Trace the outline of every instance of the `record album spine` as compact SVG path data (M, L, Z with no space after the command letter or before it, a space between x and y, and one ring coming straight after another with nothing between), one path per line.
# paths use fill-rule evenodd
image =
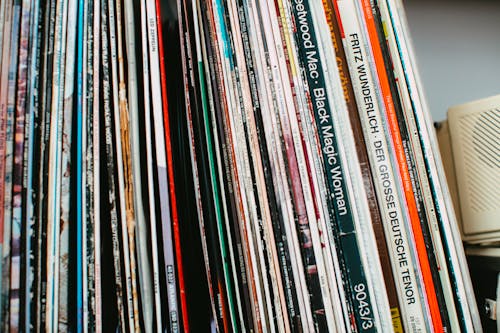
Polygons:
M384 234L384 228L380 210L375 191L367 150L367 144L364 138L357 106L351 79L349 75L349 70L347 60L342 42L342 38L340 29L335 12L333 0L323 0L323 4L327 21L329 25L332 42L337 56L336 60L340 75L345 99L347 106L350 122L355 138L357 154L360 164L369 205L371 218L376 235L375 236L382 266L387 293L395 332L403 332L400 307L387 245Z
M214 71L212 44L207 44L205 36L209 27L202 24L204 20L201 16L202 5L198 2L193 2L194 39L196 46L196 55L198 66L199 85L201 97L201 106L203 110L203 119L209 158L209 163L213 181L213 194L215 202L215 212L219 223L224 224L227 235L231 262L234 282L237 286L234 291L238 304L239 315L242 327L252 331L254 326L250 295L245 258L241 241L239 223L230 224L228 206L224 201L227 196L223 187L218 184L222 178L223 180L221 154L218 134L220 129L215 118L216 113L220 115L221 110L217 98L214 94L212 79L205 79L211 77L210 70ZM236 211L232 209L231 213L235 215ZM225 137L220 140L225 142Z
M184 279L184 272L180 238L178 209L175 189L174 168L173 162L169 112L173 112L169 108L168 104L167 87L167 76L165 68L165 55L163 42L163 38L160 1L156 0L157 30L158 28L158 48L160 67L161 89L163 112L164 131L168 178L168 184L170 197L171 213L172 218L171 222L173 245L174 245L175 265L167 273L169 276L168 281L173 280L172 276L177 274L178 296L181 313L179 317L182 321L182 327L185 332L189 332L188 308L186 298L186 289ZM175 282L172 284L175 286Z
M125 82L126 78L124 52L124 37L122 13L122 0L115 0L116 12L116 45L118 65L118 87L120 134L123 163L123 194L125 201L125 213L126 223L122 223L122 233L124 250L128 255L128 264L125 257L125 264L130 275L129 281L127 284L129 292L128 296L130 323L135 331L139 330L139 305L137 285L137 272L135 239L136 217L134 195L135 191L132 166L131 135L130 137L131 128L129 108L129 96L127 96L127 85L134 82Z
M248 280L255 282L249 285L254 304L254 324L257 330L268 323L265 299L269 295L264 280L268 277L260 273L265 269L265 264L262 259L262 248L260 239L252 221L258 221L262 208L257 200L254 186L255 176L250 166L253 158L250 153L250 140L246 125L243 120L245 109L249 104L248 96L244 91L238 67L237 51L235 47L235 40L231 38L233 34L239 34L231 29L233 21L228 18L229 3L218 1L212 1L213 21L213 28L217 38L215 52L218 56L218 66L221 79L220 84L224 91L222 108L229 151L234 168L232 172L234 186L240 208L239 224L247 268Z
M146 150L147 168L146 166L149 209L149 217L151 241L152 278L154 297L154 311L152 314L155 318L155 322L145 322L145 329L147 333L151 329L158 331L162 330L161 306L159 262L158 247L157 226L155 191L153 172L153 148L151 120L150 68L149 63L148 40L147 29L145 0L140 0L141 24L142 50L142 64L144 92L144 123L146 139Z
M101 164L100 160L101 152L101 114L102 110L101 105L101 78L100 63L101 59L100 54L100 32L101 28L100 23L100 0L93 0L93 47L93 61L92 65L93 77L92 87L94 96L93 100L93 104L90 108L93 120L92 125L93 131L92 144L93 148L92 152L93 168L92 180L94 187L94 191L92 199L94 206L93 214L94 224L93 238L94 244L94 263L95 299L94 305L95 317L95 332L101 333L103 321L102 312L102 294L101 257L101 219L101 186L100 182L101 172Z
M138 94L138 77L137 73L138 67L136 52L139 46L136 42L136 26L134 16L134 5L132 0L124 0L124 14L125 40L128 97L128 101L130 120L130 139L134 196L135 228L135 241L137 252L138 280L140 301L141 307L141 312L146 331L151 333L153 320L153 294L151 276L151 267L146 246L148 237L143 198L143 190L141 174L141 149L140 140Z
M223 103L226 97L222 81L220 56L217 51L217 39L212 15L209 20L205 15L200 15L201 27L204 33L201 37L206 46L202 49L206 64L207 73L214 73L213 75L207 74L207 88L209 88L209 105L214 110L210 125L213 129L216 158L219 165L219 179L224 179L220 194L229 202L223 206L225 227L233 247L232 251L238 266L237 271L236 281L241 299L241 310L242 324L245 329L251 330L255 327L254 316L255 307L251 305L255 296L252 285L253 280L251 266L249 266L250 254L244 240L246 236L246 226L241 222L241 206L239 202L239 191L236 176L237 171L232 167L235 157L231 145L231 139L226 124L226 117ZM199 13L211 10L211 7L201 4Z
M385 2L388 6L395 35L406 82L414 108L414 113L424 156L432 193L436 201L436 208L440 221L439 228L442 233L445 242L446 258L451 268L450 275L453 282L455 295L460 313L460 323L464 330L469 330L481 331L480 318L469 273L460 233L457 226L456 219L444 172L442 163L439 158L440 154L433 121L422 90L422 84L417 71L414 53L412 46L402 2L400 1L387 0Z
M228 310L231 295L226 292L224 267L223 269L222 257L226 254L220 248L217 225L213 222L215 221L213 209L208 205L203 205L202 194L207 196L207 183L210 177L201 177L205 174L203 171L206 159L199 143L200 139L200 134L195 131L199 120L193 112L191 104L189 76L187 55L191 52L185 38L186 31L185 28L186 23L182 11L182 2L178 2L179 18L179 31L181 50L181 57L183 72L183 82L182 86L185 100L187 126L190 149L191 163L193 175L193 181L195 185L195 192L198 209L198 219L205 261L205 266L209 283L209 290L211 297L212 315L215 322L215 327L220 331L226 332L231 330L234 324L230 316L229 308ZM211 17L207 9L206 15L201 15L202 18L207 20ZM232 190L232 180L230 177L226 183ZM207 52L210 53L212 47L207 47ZM218 75L211 75L213 81ZM208 5L208 2L203 2L204 5ZM232 205L235 201L230 201Z
M7 106L8 90L10 58L11 39L12 21L13 1L4 1L2 4L4 8L4 21L2 21L3 28L2 43L2 65L0 75L0 246L0 266L1 270L0 275L0 322L3 322L4 315L3 310L4 296L3 289L4 271L9 267L4 265L3 249L8 245L5 242L6 233L10 230L5 226L5 208L4 204L6 185L4 180L6 172L5 166L6 158L6 148Z
M134 314L135 310L133 290L133 281L131 269L131 257L129 239L129 231L132 224L134 224L133 205L133 189L130 182L130 175L128 172L129 154L129 149L127 137L128 123L126 90L124 81L121 32L121 4L115 1L108 0L109 37L111 72L112 84L113 120L114 138L116 155L115 164L117 168L117 183L120 219L119 231L121 235L121 247L122 253L124 278L123 282L124 286L123 293L128 325L128 329L132 330L136 325Z
M403 205L398 192L395 173L392 169L389 144L385 136L383 120L376 91L376 87L370 72L370 64L364 46L355 7L353 1L336 1L336 14L341 28L343 41L354 89L360 117L367 144L367 149L371 164L377 194L384 224L386 241L390 246L391 260L400 302L402 306L402 317L405 327L414 327L418 330L425 329L426 322L423 311L424 305L419 289L416 271L417 267L412 254L413 248L410 242Z
M250 173L254 185L250 193L254 196L255 206L255 214L252 210L251 219L270 221L270 216L268 200L264 182L264 172L262 168L262 158L258 144L258 139L256 135L256 126L254 114L259 102L252 97L248 73L248 65L247 60L251 52L245 53L243 42L246 21L243 12L237 12L238 4L230 0L227 7L226 16L234 19L228 19L228 28L232 35L230 47L234 50L233 62L237 88L242 122L242 127L245 134L245 139L247 150L243 152L243 156L247 155ZM276 324L280 325L284 323L281 306L280 295L281 289L277 282L275 261L269 241L268 224L262 223L250 223L253 228L257 258L256 265L261 276L261 286L263 302L261 313L264 325L276 330ZM270 319L276 316L277 321L273 323Z
M253 196L255 211L250 216L255 220L270 221L270 215L268 198L265 186L264 173L262 166L262 157L259 149L256 125L254 114L260 102L253 97L250 85L247 61L252 51L244 52L244 37L248 38L247 32L246 21L243 11L239 11L240 4L235 1L229 1L225 13L228 23L227 27L231 33L231 47L234 51L233 56L234 68L231 70L235 73L236 83L241 113L240 115L247 149L243 154L248 156L248 165L253 183L253 187L250 192ZM284 323L281 306L280 296L282 290L278 283L275 264L277 260L272 254L272 248L269 242L268 223L251 223L255 239L257 258L256 265L260 271L263 297L262 313L264 322L271 330L276 329L276 324L280 325ZM269 318L277 317L276 323L271 322Z
M316 267L316 259L309 232L310 228L309 220L314 221L311 200L310 191L303 191L303 184L308 186L308 181L302 149L299 130L295 131L295 137L290 125L289 114L295 112L293 97L289 84L289 79L286 64L286 60L277 10L278 3L272 3L264 1L256 1L252 9L254 24L258 34L263 36L257 36L257 42L261 49L256 54L256 59L260 59L261 86L267 88L267 110L262 112L264 127L269 136L269 141L275 145L267 148L276 156L272 160L275 166L274 171L277 176L279 203L281 210L284 214L283 223L279 230L286 235L291 266L298 303L298 310L302 327L313 330L315 325L319 325L324 328L329 324L323 310L327 294L322 295Z
M449 322L443 295L438 273L427 223L427 217L424 208L418 176L407 133L406 123L401 116L401 107L397 93L392 91L385 66L383 53L379 43L379 39L370 1L358 2L364 14L364 20L367 32L367 49L371 49L373 71L378 80L385 108L385 113L393 144L405 194L406 202L408 208L421 269L431 315L435 327L439 330L448 330Z
M373 16L378 22L380 40L387 41L381 45L386 66L394 68L388 75L391 86L400 99L395 100L396 112L400 127L402 140L407 158L412 183L419 212L423 217L421 223L437 293L438 301L441 313L446 326L452 331L458 331L460 323L465 323L458 318L448 267L448 256L441 239L439 208L437 204L438 197L434 197L433 183L428 168L429 162L433 159L425 155L423 147L428 139L422 126L417 122L416 105L411 96L412 88L407 80L394 31L392 22L387 19L388 11L386 3L371 1Z
M301 60L305 69L304 78L308 82L311 101L319 134L320 142L328 186L331 194L330 198L335 214L331 227L342 250L339 254L345 266L344 277L348 281L347 286L348 290L347 294L353 303L355 311L354 316L358 330L369 332L375 331L376 324L372 301L367 290L368 284L365 271L361 263L360 251L357 242L356 230L353 221L352 209L347 191L347 180L340 159L339 152L340 148L334 128L330 103L327 97L323 66L319 58L319 51L310 11L309 1L294 0L293 5L293 12L296 24L296 36Z
M61 185L62 165L62 140L64 105L64 81L66 57L66 35L68 14L67 9L67 4L65 1L57 2L56 11L56 17L54 47L54 54L52 88L51 92L52 94L50 110L50 129L48 157L48 168L47 211L46 217L47 225L47 289L46 316L45 329L51 331L57 327L59 306L59 264L60 242L61 191L60 190Z
M88 225L91 223L89 213L91 203L89 201L91 189L91 185L88 181L89 168L90 168L87 157L92 148L88 146L88 133L89 129L87 125L89 120L88 101L90 97L88 74L88 60L90 55L88 47L89 39L88 41L89 7L93 7L90 0L88 4L85 2L83 9L82 32L81 31L82 39L78 41L82 48L81 66L78 66L77 75L77 128L78 152L77 159L80 163L77 167L82 171L77 173L77 178L81 176L81 184L76 185L80 187L78 193L80 197L77 201L77 208L80 209L81 217L81 224L78 224L77 230L78 258L82 263L81 268L77 266L79 282L77 279L77 284L81 281L81 304L81 318L83 319L82 332L87 331L92 318L89 318L88 304L90 299L88 275L89 267L86 263L88 259Z
M3 186L3 200L0 204L3 208L0 213L3 213L3 221L4 235L2 253L2 265L1 316L2 320L1 324L3 330L9 330L10 317L9 306L12 262L11 258L12 248L11 242L12 238L12 197L13 185L12 181L13 171L14 135L16 88L18 68L19 35L21 22L21 0L14 0L12 10L12 28L10 38L10 47L8 67L8 79L5 81L6 87L5 105L2 111L3 126L0 130L5 147L5 154L0 166L0 175L3 177L0 182Z
M85 319L84 298L87 299L84 288L84 270L86 269L84 249L86 246L83 239L84 237L86 218L85 196L86 182L85 176L86 170L84 170L86 162L83 155L86 150L86 142L84 125L86 121L86 113L85 94L84 87L86 62L85 61L86 51L85 38L85 20L87 16L85 12L85 0L78 0L77 19L78 24L77 31L76 84L76 166L76 224L75 228L76 232L76 253L77 257L76 268L76 318L77 332L80 333L84 331Z
M94 332L96 331L96 314L95 310L96 300L95 286L96 288L95 263L96 259L95 252L94 234L96 229L94 192L95 194L94 170L95 166L94 153L94 131L96 130L93 125L94 121L94 99L98 98L94 89L94 37L93 33L94 13L94 2L99 0L88 0L86 9L87 17L85 27L86 41L85 45L86 49L86 66L85 75L86 97L85 101L86 105L86 121L84 125L86 129L85 139L87 148L84 156L85 162L85 176L86 216L86 222L84 236L85 247L83 255L86 260L86 267L84 271L84 289L86 300L84 303L84 314L86 314L84 329Z
M179 330L179 301L176 289L175 258L171 220L170 192L168 188L168 170L165 144L164 121L161 75L161 69L159 47L159 40L161 37L159 33L157 20L160 19L160 8L159 3L152 1L147 1L146 6L148 21L149 50L151 62L151 77L152 99L156 156L157 175L160 198L160 217L162 233L163 257L166 277L168 320L169 326L171 330Z
M35 171L38 165L36 150L38 146L39 134L38 122L40 115L40 72L42 23L43 7L40 1L34 0L33 4L31 24L30 26L32 39L30 46L28 102L28 116L27 121L28 127L25 133L24 185L23 202L23 212L22 214L25 227L23 231L24 253L23 265L24 277L24 281L21 282L24 289L23 299L21 303L24 308L21 326L23 331L30 331L34 330L36 326L35 321L34 307L36 303L34 297L35 274L34 276L36 228L35 230L35 203L37 196L35 181Z
M2 24L0 24L0 50L3 50L3 41L4 33L5 29L8 29L6 23L5 25L6 20L7 22L11 21L6 19L6 7L8 7L8 5L9 1L3 1L0 5L0 22L2 22ZM1 70L3 59L3 58L0 58L0 68ZM0 84L1 86L2 79L0 79Z
M118 216L117 193L115 181L115 156L113 143L112 112L112 100L110 67L109 60L108 22L107 8L108 4L107 0L101 0L101 20L102 24L101 35L101 44L102 78L104 125L104 129L106 160L106 175L108 182L108 192L107 194L109 202L109 221L111 232L112 249L113 255L114 277L116 291L117 309L119 320L119 327L125 332L127 323L125 317L125 305L123 302L124 296L123 296L121 256L118 232L119 217Z
M224 159L225 176L229 181L226 190L231 199L231 215L230 220L220 227L221 233L225 227L228 237L229 255L233 252L239 262L238 273L235 279L247 287L241 291L242 295L249 295L250 302L255 304L249 313L247 301L243 300L242 312L239 317L244 316L243 325L247 324L247 329L253 328L260 330L260 325L264 325L264 317L261 288L262 280L258 278L258 265L255 234L250 221L256 209L253 193L248 192L250 188L248 181L250 175L247 168L248 161L242 158L243 151L248 148L245 134L237 118L243 105L236 101L235 93L241 93L234 70L234 66L227 27L224 21L224 8L220 2L211 2L207 8L210 15L209 24L212 41L212 56L215 73L217 74L214 86L218 87L219 93L215 101L216 112L216 125ZM236 301L239 302L239 291L234 287ZM233 237L234 251L230 250ZM235 133L241 133L237 137Z
M310 107L307 82L302 79L303 68L298 55L297 42L294 38L294 25L292 21L291 2L283 1L278 1L279 14L282 26L281 35L284 45L286 45L285 56L290 77L290 84L293 91L295 108L295 115L292 119L297 122L301 139L300 141L304 149L305 164L304 168L307 172L309 178L310 190L314 206L315 216L311 225L313 229L312 238L313 244L320 244L322 249L322 256L319 255L319 262L323 261L331 299L331 305L325 304L326 308L332 308L336 331L345 332L346 326L345 314L348 307L343 289L337 281L340 273L338 257L336 251L337 245L328 232L331 219L335 212L329 207L328 192L323 171L323 161L320 151L314 116ZM333 307L337 303L346 305L339 309Z
M306 276L309 286L312 290L311 299L313 314L317 321L325 320L330 330L334 330L339 324L334 314L332 297L330 288L329 277L334 275L329 269L329 261L325 257L330 249L326 249L322 244L322 238L321 234L326 217L318 212L318 207L322 202L315 197L316 190L313 171L311 169L310 159L300 121L301 121L300 112L296 111L305 105L300 105L293 88L299 76L291 72L292 64L296 62L295 55L292 51L292 46L290 41L293 37L290 8L290 3L276 0L276 11L270 10L272 16L276 15L278 25L274 25L275 37L278 41L276 48L283 86L285 107L280 109L279 116L285 138L291 138L294 149L290 152L296 156L290 159L291 155L288 151L290 170L299 174L303 197L307 222L299 220L299 232L306 271ZM324 310L321 314L318 306L322 305ZM298 177L291 173L292 179ZM303 204L298 202L298 208ZM285 147L291 144L287 143Z
M26 121L30 119L26 114L27 109L28 69L28 56L29 42L31 1L23 0L22 4L18 62L17 89L14 132L14 152L12 181L13 185L12 194L12 228L11 251L11 276L9 302L10 302L10 329L17 332L20 328L21 322L21 311L24 312L21 308L21 241L21 234L23 230L23 225L22 209L24 141L26 126Z
M50 131L50 119L52 91L52 83L53 71L55 20L56 0L52 0L45 3L44 18L43 48L42 85L41 104L40 133L39 166L37 178L38 190L38 199L35 203L36 217L35 223L37 236L36 253L36 271L35 276L37 277L35 290L36 294L36 330L44 329L46 320L45 312L46 302L47 276L47 268L45 263L47 250L47 224L46 220L47 208L48 167L49 159L48 155Z
M61 194L61 200L60 235L59 282L59 300L58 329L62 330L66 330L68 326L69 266L69 233L70 223L69 218L70 214L71 182L71 147L74 98L75 58L76 52L77 1L68 1L68 13L67 42L66 65L63 112L62 165Z
M268 242L267 246L278 262L276 264L276 277L280 295L282 304L275 304L282 307L283 325L282 329L287 331L297 326L297 319L295 318L297 311L297 298L294 291L291 290L294 283L289 275L290 263L289 254L282 250L287 247L283 231L283 218L279 214L273 184L272 163L268 147L268 140L265 134L265 128L263 122L262 112L266 112L262 105L265 104L264 98L264 92L259 91L258 80L256 76L257 67L255 63L255 58L252 47L257 47L253 42L251 34L253 27L250 26L248 3L247 1L237 1L241 31L243 51L247 68L247 72L253 107L253 114L249 115L255 123L255 134L258 139L258 145L260 148L260 158L262 165L267 192L265 199L268 205L271 215L265 220L267 224Z

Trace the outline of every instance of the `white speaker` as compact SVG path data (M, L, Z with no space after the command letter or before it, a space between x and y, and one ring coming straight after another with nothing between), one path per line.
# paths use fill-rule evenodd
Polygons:
M458 193L462 218L462 224L463 240L475 243L500 241L500 95L453 107L448 110L448 119Z

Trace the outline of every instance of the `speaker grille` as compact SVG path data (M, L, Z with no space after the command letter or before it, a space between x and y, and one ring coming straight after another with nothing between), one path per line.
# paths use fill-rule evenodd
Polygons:
M482 113L475 113L464 116L460 119L460 124L461 142L463 153L467 188L468 186L470 208L477 212L488 211L492 211L498 209L500 197L500 109L496 108Z

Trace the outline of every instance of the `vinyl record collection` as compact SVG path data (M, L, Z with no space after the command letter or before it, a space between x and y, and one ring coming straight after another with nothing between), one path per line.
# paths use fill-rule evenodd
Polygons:
M73 332L206 332L481 332L481 324L432 126L416 68L401 0L0 0L0 242L1 264L0 322L2 331Z

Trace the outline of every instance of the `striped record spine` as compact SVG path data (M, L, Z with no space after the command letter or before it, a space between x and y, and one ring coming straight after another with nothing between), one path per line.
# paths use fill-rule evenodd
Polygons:
M1 6L5 7L4 12L5 21L2 21L3 25L2 45L3 47L1 56L3 60L0 73L0 266L1 270L0 275L0 322L3 322L3 304L4 300L3 289L3 272L6 268L4 265L3 254L5 230L4 202L5 192L5 178L6 136L7 114L7 98L9 74L10 56L11 29L12 27L12 17L13 1L3 1Z
M130 188L129 175L125 173L126 168L125 163L128 163L127 129L122 126L128 126L126 98L123 77L123 59L118 59L121 54L121 23L118 19L117 10L121 7L115 1L109 0L108 5L110 48L113 101L113 106L114 136L116 151L116 157L118 194L120 211L120 223L122 254L124 266L124 276L126 307L128 326L130 330L135 327L134 312L134 300L131 271L129 240L128 230L130 225L134 223L132 188Z
M94 96L92 109L93 119L92 128L93 126L93 155L92 157L94 165L93 179L94 189L94 195L92 199L94 203L94 256L95 260L94 264L95 280L95 325L97 333L101 333L103 321L102 314L101 257L101 197L100 174L101 165L100 161L101 143L100 137L101 131L101 97L100 93L101 89L100 82L101 82L100 71L100 32L101 28L100 23L100 0L94 0L93 17L93 55L94 53L92 68L93 66L93 88Z
M52 89L52 94L50 112L50 125L48 165L47 218L47 255L48 259L47 272L46 314L45 330L50 331L55 330L58 324L59 296L59 264L60 242L61 190L62 160L62 143L64 95L64 86L66 43L67 18L67 1L59 1L56 5L56 19L54 39L54 55Z
M84 190L83 151L83 132L84 116L83 112L84 104L84 93L83 89L84 73L84 52L85 48L84 41L84 32L85 0L78 0L78 10L77 47L77 67L76 71L77 79L76 124L76 218L76 278L76 328L78 333L82 333L84 326L84 309L83 268L84 263L83 248L83 227L85 216L84 197L83 199Z
M234 182L232 176L233 168L225 169L225 177L220 175L221 170L219 169L220 179L225 179L224 190L221 186L220 194L227 198L227 205L222 205L225 222L215 219L207 218L207 226L203 232L206 236L208 245L214 250L220 253L220 257L213 253L209 253L207 263L212 262L213 269L206 271L213 280L211 291L217 293L222 301L217 317L223 321L218 323L219 327L227 327L231 318L226 307L232 302L230 294L224 292L224 267L221 267L219 260L226 256L228 251L223 242L224 236L222 232L226 231L228 243L232 241L234 246L239 247L238 260L242 268L238 278L247 281L245 261L248 252L241 242L243 232L240 223L235 223L231 231L228 226L230 219L238 222L240 213L237 201L237 191L233 189ZM209 90L213 92L209 97L215 103L211 104L214 108L212 122L214 142L220 142L215 151L219 165L221 159L233 161L233 156L227 144L227 133L222 125L223 121L223 107L219 101L223 99L223 90ZM206 77L212 79L208 88L220 85L220 74L214 40L207 36L213 34L212 30L207 27L213 27L213 17L209 12L209 2L201 2L199 8L199 13L204 13L208 15L199 15L199 19L203 22L200 27L206 27L203 40L207 43L203 49L206 53L205 57L209 59L208 66L213 74ZM186 74L184 80L186 99L186 105L188 112L188 124L189 134L193 141L196 136L195 129L201 121L195 112L195 107L191 106L194 93L194 86L188 88L189 84ZM201 149L197 156L195 140L191 150L194 158L196 170L204 168L202 164L205 160L204 153ZM252 308L248 313L245 307L246 317L242 323L249 330L254 326ZM217 188L209 184L206 180L201 182L204 189L209 191L210 195L214 195ZM250 300L249 287L242 284L240 292L247 295ZM214 213L216 218L219 213L208 208L205 214ZM189 43L182 38L181 43L187 48ZM215 201L214 210L221 209ZM200 182L198 178L194 178L195 182ZM183 60L183 66L188 66ZM183 22L182 29L186 29L184 24ZM200 132L197 136L204 136ZM219 250L220 245L224 250ZM207 136L206 141L211 139ZM207 130L207 135L211 131ZM204 221L200 220L200 225ZM212 153L208 150L207 154ZM228 149L219 149L223 147Z
M93 332L96 331L96 321L95 304L96 300L95 287L95 246L94 242L95 224L95 206L94 195L95 191L94 174L94 119L94 100L96 97L94 90L94 37L93 33L94 9L94 0L87 0L86 7L85 33L86 37L85 43L86 51L84 76L85 84L85 132L84 138L86 147L84 155L85 165L85 190L86 223L84 227L84 234L82 242L85 244L83 254L87 263L84 267L83 275L84 279L84 293L85 297L84 306L84 330Z
M139 330L139 313L138 304L137 277L135 241L136 215L135 209L134 194L135 190L133 177L130 135L130 117L128 104L127 87L125 72L123 32L122 7L121 0L115 1L116 7L116 20L117 26L116 33L118 62L119 94L120 126L122 146L123 166L124 188L126 219L126 225L122 223L123 243L127 252L129 257L129 261L130 283L131 294L129 294L129 303L131 307L129 310L133 324L134 330Z
M269 283L264 280L264 284L269 284L273 306L268 308L269 316L276 318L276 327L270 327L279 331L289 331L291 325L287 307L287 296L289 309L294 313L297 305L288 289L288 296L285 292L286 285L290 286L291 280L283 278L280 268L287 270L288 265L279 259L278 246L275 239L279 242L282 226L276 226L279 220L276 199L274 191L272 175L262 117L263 109L262 105L267 97L264 92L258 90L258 84L256 74L256 62L252 50L257 44L252 45L253 29L250 22L250 14L247 1L237 0L232 6L233 16L238 16L238 21L234 23L236 31L233 35L234 43L236 47L236 62L243 91L243 95L248 94L251 99L243 109L243 121L247 123L246 129L249 133L249 144L258 185L256 189L262 213L262 231L255 230L262 240L263 246L262 251L266 254L265 263L269 266L267 276ZM289 258L284 260L289 262ZM275 225L277 229L273 230Z
M47 213L48 172L49 156L50 119L52 98L53 62L54 62L55 30L56 0L46 1L44 15L43 50L42 52L43 58L41 91L44 92L40 95L41 101L40 134L39 165L37 179L37 202L35 202L36 219L35 223L36 229L36 267L35 276L37 277L35 291L35 296L36 304L35 308L36 320L36 330L45 329L46 317L47 273L46 257L47 249L47 223L45 217Z
M3 50L3 39L4 33L6 26L4 23L6 20L6 9L8 2L9 1L2 1L2 3L0 5L0 22L2 22L2 24L0 24L0 50ZM0 57L0 69L1 69L3 58ZM0 80L0 86L1 84L1 78Z
M152 331L153 315L153 294L151 276L151 266L148 257L147 245L147 227L143 199L141 173L141 165L142 167L139 124L138 87L136 52L137 46L135 36L134 7L133 1L129 0L124 0L124 6L125 36L125 45L127 60L127 65L128 101L130 120L130 140L133 178L136 231L136 237L139 280L140 293L143 319L147 332Z
M252 110L248 84L244 80L243 70L246 66L238 56L232 56L227 50L235 47L240 48L238 40L229 36L240 36L238 23L229 19L229 11L234 6L231 1L225 5L218 2L213 8L217 14L214 21L216 32L221 35L218 53L221 67L222 81L226 85L224 101L228 104L223 108L227 125L228 140L234 142L232 149L235 165L233 176L235 180L234 184L239 186L239 190L235 191L240 198L241 215L239 219L239 229L232 232L227 220L225 224L230 260L236 252L232 250L232 244L236 243L243 248L244 253L240 255L239 260L245 260L245 269L240 269L238 273L233 270L235 286L238 282L237 278L247 274L246 280L256 282L249 285L250 298L243 302L244 309L241 305L240 294L247 293L247 290L239 290L236 286L234 289L238 315L246 317L247 325L246 329L251 330L253 326L258 330L261 325L270 326L268 318L272 316L272 307L266 308L266 299L270 299L270 295L267 280L266 257L264 257L263 238L255 221L266 219L268 208L266 204L255 195L263 190L259 163L256 148L252 149L253 144L251 134L253 120L248 117L248 111ZM251 314L247 311L248 301L254 304ZM234 53L242 54L241 50ZM228 24L223 24L224 19ZM222 54L221 49L226 50ZM236 133L242 133L237 137Z
M124 292L122 282L122 269L120 247L118 231L119 227L119 206L117 196L118 191L115 180L116 160L113 141L112 98L111 79L109 59L109 43L108 34L109 30L108 11L108 0L101 0L101 20L102 24L101 35L102 84L103 98L104 129L106 160L106 175L108 183L109 217L112 245L115 287L116 289L117 309L119 320L119 326L122 331L126 331L127 323L125 316Z
M70 192L71 162L71 147L74 95L75 62L77 15L77 0L70 0L68 3L68 19L67 36L66 71L64 80L64 98L62 152L61 204L60 231L59 284L59 298L58 329L63 331L68 329L68 307L69 285L69 234L70 222L69 220L71 196Z
M36 199L35 183L34 178L36 167L36 157L35 153L37 145L38 128L40 91L40 61L42 22L41 18L43 13L41 4L39 0L34 0L32 3L31 33L32 39L30 52L28 97L27 114L27 127L25 134L24 185L25 190L23 194L23 210L22 217L24 221L23 239L24 245L24 281L21 282L24 289L24 300L20 302L24 305L24 316L22 326L22 330L27 331L31 331L35 329L34 321L35 317L34 313L34 282L35 278L34 271L35 255L34 251L35 231L35 217L34 202Z
M10 303L10 331L18 331L20 328L20 318L21 306L20 302L21 286L21 233L23 228L22 217L23 168L25 127L26 117L26 106L28 83L28 57L29 41L31 0L23 0L22 5L19 50L16 105L14 135L14 141L15 145L14 149L12 202L11 271L9 299Z
M225 166L231 168L235 197L239 215L237 219L243 247L243 255L246 261L247 280L255 282L250 285L250 294L253 305L253 325L257 331L261 325L266 325L267 320L264 300L265 294L265 286L263 286L260 271L262 271L260 259L260 242L254 230L252 220L256 220L260 209L253 192L253 175L249 168L248 143L248 135L245 133L241 117L246 100L241 94L241 82L237 81L239 75L236 70L236 59L231 55L232 44L230 26L226 14L227 7L221 1L212 1L209 9L211 17L211 25L212 33L217 37L217 41L214 45L214 56L217 61L217 71L220 80L219 84L223 92L221 99L222 106L221 110L225 133L225 139L229 144L227 152L231 157L230 164ZM241 316L239 294L230 278L231 269L229 265L225 269L230 316L235 324L239 324L237 316ZM231 240L228 228L222 223L218 228L223 255L231 257Z
M313 330L316 324L324 327L328 325L326 313L323 311L326 299L319 288L317 270L317 260L309 233L310 228L309 221L316 223L311 215L310 191L304 192L301 185L309 185L307 177L304 173L305 168L302 154L298 155L301 150L296 128L292 129L290 123L290 114L295 111L293 98L290 93L289 78L286 66L287 61L281 33L278 12L279 2L271 3L264 1L258 1L254 7L254 18L262 28L261 33L263 37L260 56L263 63L263 68L270 67L269 77L264 79L270 80L269 91L269 99L270 115L264 118L264 122L270 122L271 125L269 129L274 137L275 150L282 179L277 182L284 182L281 197L281 204L285 212L284 229L289 247L291 263L298 299L298 308L303 329Z
M194 26L194 39L189 38L187 33L185 41L186 47L194 48L194 43L196 47L196 73L195 77L199 77L199 84L200 90L198 94L201 96L199 102L195 95L194 100L189 102L193 111L192 122L195 123L201 113L203 114L203 131L206 141L209 173L212 181L212 189L211 193L214 203L215 222L219 225L225 225L226 230L229 230L227 214L227 207L223 201L224 195L219 186L218 179L217 161L217 151L214 142L215 136L212 135L216 129L211 130L211 125L208 108L209 108L209 94L213 93L208 81L205 80L205 75L203 63L202 51L207 45L201 46L202 41L200 31L202 25L197 24L200 19L197 6L201 7L197 1L192 1L192 15ZM247 293L248 289L245 285L241 285L241 290L235 287L235 292L238 304L239 316L241 323L249 329L253 328L252 311L245 307L245 317L242 313L243 307L239 304L245 300L237 298L240 294ZM189 31L190 26L188 18L189 8L189 3L182 1L181 8L186 24L182 24L183 28ZM228 231L227 235L228 240L231 265L235 267L234 245L236 242ZM238 274L237 270L232 270L234 283L238 285ZM192 97L187 96L185 100L191 100ZM196 111L198 107L203 110ZM196 86L194 81L191 85ZM217 111L211 109L214 113ZM251 297L247 294L248 299Z
M4 126L0 131L4 131L5 153L3 169L4 171L2 182L4 183L4 193L3 202L0 203L3 207L4 229L2 275L2 293L1 314L3 329L8 331L9 327L9 296L11 277L11 252L12 222L12 184L14 139L14 120L18 62L19 40L21 5L21 0L15 0L12 9L12 25L10 47L10 60L8 68L8 72L6 104L6 109L3 109Z
M294 219L291 204L290 192L286 176L285 157L283 153L283 142L279 137L279 130L270 124L274 121L275 114L272 110L277 107L277 99L270 72L268 77L264 75L268 60L264 54L267 53L267 38L259 38L261 34L270 32L262 27L261 16L257 13L257 5L245 0L244 5L247 9L247 13L249 22L248 26L254 33L249 34L254 50L261 50L255 53L255 58L256 73L261 73L255 77L257 87L262 87L259 92L261 96L260 106L263 110L256 115L257 123L261 122L263 134L266 138L266 147L269 152L270 169L276 190L277 207L276 212L280 215L272 221L272 227L279 253L283 275L287 278L283 281L287 296L287 305L292 325L299 329L303 327L308 327L309 322L312 326L312 321L307 320L306 309L303 296L304 288L299 287L302 282L303 273L299 262L300 256L291 237L286 235L290 233L288 221ZM271 37L271 35L264 35L263 37ZM274 43L271 41L269 47Z

